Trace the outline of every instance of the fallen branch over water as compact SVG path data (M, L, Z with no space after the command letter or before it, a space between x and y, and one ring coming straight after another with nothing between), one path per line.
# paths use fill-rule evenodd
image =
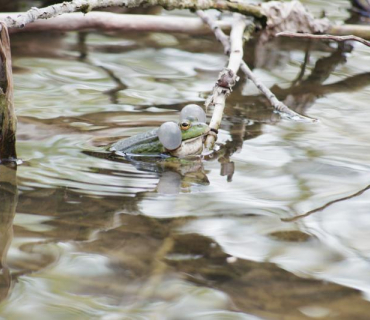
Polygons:
M326 34L319 35L306 33L283 32L282 32L279 33L275 35L278 37L300 38L301 38L317 40L330 40L338 42L349 41L356 41L370 47L370 41L365 40L359 37L351 35L345 36L338 36Z
M119 14L107 12L91 12L87 14L76 12L66 14L47 20L38 20L32 23L28 24L23 28L11 28L8 33L31 32L42 32L40 31L55 32L82 31L91 30L109 31L144 32L160 32L183 33L194 35L212 34L212 30L198 18L175 16L134 15L130 14ZM230 30L232 24L226 21L218 21L217 24L222 30ZM5 14L0 14L0 19L4 19L10 15Z
M265 96L269 101L276 111L278 111L281 115L283 117L298 121L312 122L317 120L307 117L303 116L295 112L287 107L283 102L279 101L275 95L258 79L246 63L241 59L241 69L244 73L256 86ZM230 43L229 39L219 27L214 19L213 19L207 15L202 11L197 11L198 16L206 23L209 25L214 32L217 39L220 41L224 48L225 54L229 54L230 48Z
M230 37L229 58L228 65L221 72L211 94L206 101L206 108L211 105L214 106L213 114L209 125L212 131L217 134L219 128L221 123L226 100L227 96L231 93L233 87L236 83L238 79L237 74L241 64L243 56L243 37L244 31L247 25L245 18L238 14L234 14L233 22ZM212 149L216 139L216 135L208 135L205 143L205 147L210 150ZM200 11L196 12L202 17L204 13ZM217 26L216 29L222 32Z
M216 9L222 11L229 11L238 12L245 15L251 15L257 18L265 18L260 6L246 4L245 2L232 2L224 0L140 0L72 0L74 1L52 5L41 9L34 7L24 13L19 14L16 16L8 16L3 20L8 27L9 28L22 28L30 23L40 19L48 19L67 13L77 12L79 11L85 13L97 8L103 8L115 6L123 6L129 8L133 8L143 6L155 6L159 5L168 10L175 9L184 9L197 10Z

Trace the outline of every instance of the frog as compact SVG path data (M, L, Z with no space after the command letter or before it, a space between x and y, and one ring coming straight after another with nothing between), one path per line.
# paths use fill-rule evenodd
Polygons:
M152 157L169 157L184 158L189 156L200 155L203 150L203 145L206 137L210 131L209 126L205 123L206 119L205 113L201 107L195 104L191 104L184 107L181 112L179 123L171 122L165 122L158 128L124 139L118 141L109 148L110 152L128 157L139 156L143 157L147 156Z

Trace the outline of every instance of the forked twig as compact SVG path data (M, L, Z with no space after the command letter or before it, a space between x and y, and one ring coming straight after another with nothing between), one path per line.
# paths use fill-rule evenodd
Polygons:
M314 122L318 120L311 118L299 114L292 110L288 107L282 102L278 100L276 96L258 79L246 63L242 59L240 68L244 73L256 86L265 96L269 101L275 110L279 112L282 117L290 119L297 121L308 122ZM214 33L216 37L221 43L224 47L224 50L227 55L230 47L230 41L229 39L217 24L216 21L207 15L202 11L197 11L198 16L206 23L210 26Z

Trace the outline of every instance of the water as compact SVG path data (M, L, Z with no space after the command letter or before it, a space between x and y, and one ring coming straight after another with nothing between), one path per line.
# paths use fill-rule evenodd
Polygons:
M226 60L219 45L210 37L189 37L185 35L143 34L124 35L92 33L85 35L71 33L63 35L12 35L16 109L18 116L18 155L24 162L16 171L1 166L1 235L0 316L6 319L368 319L370 308L370 258L369 235L370 171L368 102L370 97L369 49L356 43L353 52L349 46L339 49L316 42L309 45L301 41L281 40L261 48L249 43L245 58L255 69L256 74L287 104L319 120L317 124L296 123L279 119L251 83L242 80L228 100L223 125L219 135L220 149L213 157L180 165L174 164L131 162L109 158L103 148L117 139L157 127L164 121L177 120L180 108L189 103L202 104ZM340 1L344 6L330 8L328 15L334 21L347 18L347 1ZM325 5L318 1L305 1L314 12L319 12Z

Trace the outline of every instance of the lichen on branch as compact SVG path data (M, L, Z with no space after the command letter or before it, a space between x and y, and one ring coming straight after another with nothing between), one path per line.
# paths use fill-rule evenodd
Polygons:
M222 11L227 11L238 12L244 15L250 15L263 20L264 16L260 6L247 4L243 2L232 2L225 0L74 0L70 2L65 2L43 8L39 8L33 7L28 11L15 16L9 16L3 20L6 24L8 28L21 28L32 22L41 19L47 19L58 16L65 13L80 12L86 13L96 8L102 8L116 6L122 6L130 8L144 6L161 6L167 10L176 9L189 9L194 11L198 10L215 9Z

